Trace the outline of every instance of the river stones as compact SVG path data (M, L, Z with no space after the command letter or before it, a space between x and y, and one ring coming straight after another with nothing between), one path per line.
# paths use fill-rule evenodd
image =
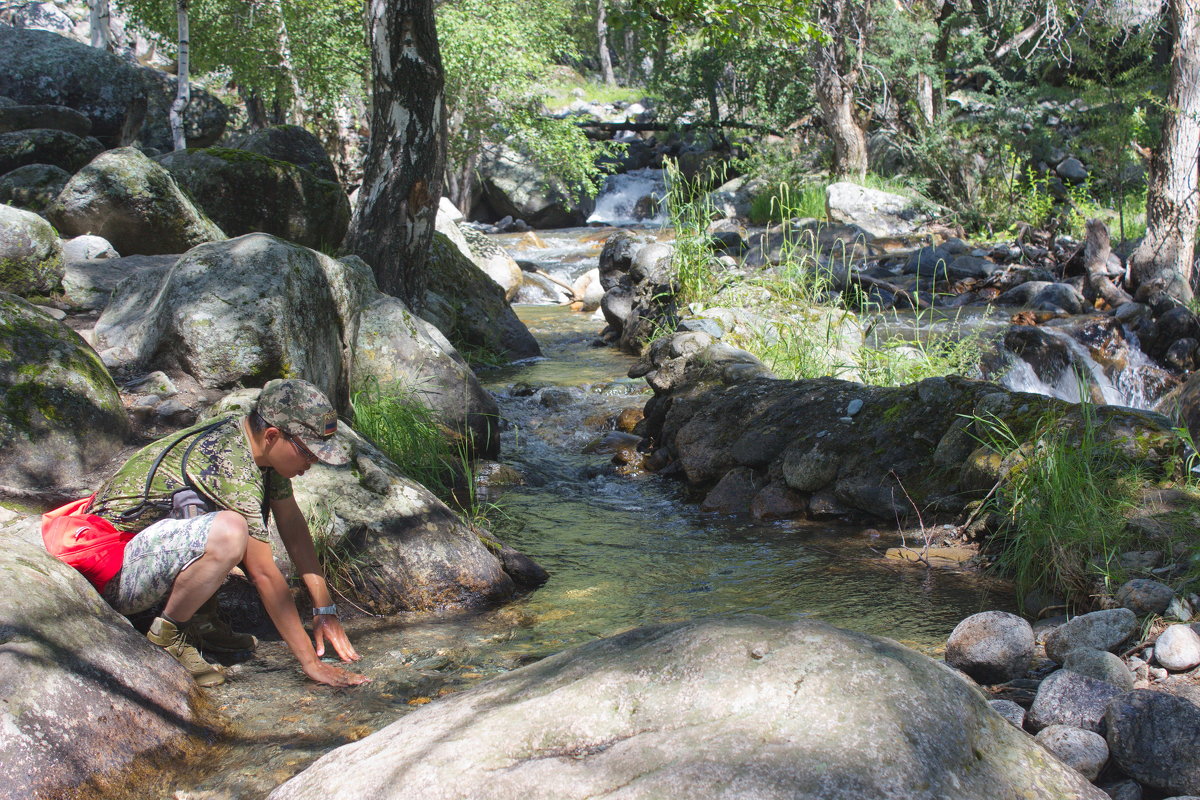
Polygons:
M1016 727L1022 730L1026 713L1024 708L1014 701L1003 699L989 700L989 705L998 713Z
M1042 682L1027 715L1027 722L1034 731L1052 725L1067 725L1102 734L1106 705L1111 698L1121 694L1121 690L1110 684L1064 669L1053 673Z
M1162 614L1170 604L1174 596L1173 590L1160 582L1148 579L1133 579L1122 585L1118 590L1116 596L1116 602L1121 606L1132 611L1139 616L1150 614Z
M1046 636L1045 645L1047 656L1054 661L1061 664L1072 650L1081 647L1110 651L1124 642L1133 634L1137 624L1137 616L1130 609L1121 608L1097 611L1075 617L1052 631Z
M164 651L148 643L126 620L110 608L80 574L47 554L41 544L25 542L8 533L0 533L0 574L5 575L5 600L0 605L0 787L0 794L10 798L61 797L92 776L128 766L139 753L164 749L196 731L198 691L189 674Z
M1051 725L1040 731L1035 737L1038 742L1062 761L1078 771L1089 780L1094 780L1108 761L1109 749L1106 740L1097 733L1063 725Z
M892 641L838 629L810 619L782 621L749 615L652 626L578 646L425 706L371 736L333 751L270 794L270 800L373 798L571 800L588 797L647 798L736 796L767 800L845 797L978 800L1022 796L1056 799L1106 800L1105 795L991 710L980 693L943 666Z
M1166 793L1185 794L1200 794L1200 708L1185 698L1161 692L1139 689L1118 696L1109 705L1105 716L1108 730L1106 737L1114 760L1123 771L1141 783L1161 790Z
M948 664L966 673L981 683L988 684L1001 683L1025 675L1033 655L1034 639L1032 628L1026 620L1014 614L998 611L990 611L973 615L961 621L952 632L947 642L945 658Z
M1154 658L1163 667L1171 671L1186 671L1200 664L1200 636L1189 626L1185 624L1170 625L1159 635L1154 645Z
M1063 667L1070 671L1108 683L1124 691L1133 690L1135 681L1134 675L1124 661L1118 656L1112 653L1088 648L1078 648L1067 654Z

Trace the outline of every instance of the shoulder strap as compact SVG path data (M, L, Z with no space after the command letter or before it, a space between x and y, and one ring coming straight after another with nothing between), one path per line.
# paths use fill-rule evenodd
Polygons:
M159 467L169 452L186 439L194 439L185 452L181 471L186 485L191 489L196 490L186 472L186 459L202 436L229 421L229 418L223 418L200 429L181 436L165 448L156 458L145 480L142 500L138 505L124 512L120 516L121 521L130 521L140 516L149 507L153 505L149 499L152 482Z

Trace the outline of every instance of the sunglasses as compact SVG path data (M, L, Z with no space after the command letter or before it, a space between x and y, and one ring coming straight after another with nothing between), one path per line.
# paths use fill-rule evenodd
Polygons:
M321 460L314 454L296 438L281 430L282 435L295 447L299 454L310 462L315 463Z

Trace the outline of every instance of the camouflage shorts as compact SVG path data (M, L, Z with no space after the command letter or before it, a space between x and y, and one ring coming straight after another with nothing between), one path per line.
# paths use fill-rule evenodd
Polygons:
M188 519L163 519L147 527L127 543L121 571L105 586L103 595L112 607L122 614L133 614L150 608L168 595L178 574L204 554L215 515L212 513Z

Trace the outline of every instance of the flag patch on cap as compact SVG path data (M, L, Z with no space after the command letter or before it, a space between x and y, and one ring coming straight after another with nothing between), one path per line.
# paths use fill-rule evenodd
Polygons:
M323 436L327 438L332 436L336 433L337 425L337 416L335 412L331 411L325 415Z

